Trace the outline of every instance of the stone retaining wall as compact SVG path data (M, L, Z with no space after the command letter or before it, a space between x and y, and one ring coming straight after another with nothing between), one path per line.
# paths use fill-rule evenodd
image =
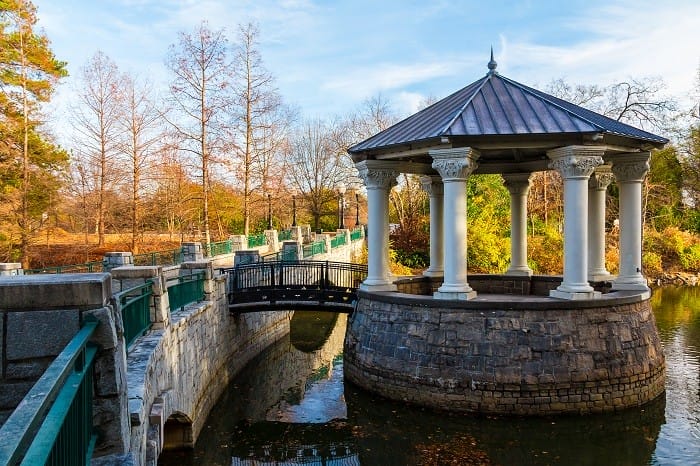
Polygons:
M446 301L397 293L371 293L360 290L358 304L349 324L345 344L345 376L355 384L389 398L452 411L523 415L602 412L640 405L657 397L664 389L664 358L648 296L625 293L609 293L601 300L576 302L530 297L517 300Z

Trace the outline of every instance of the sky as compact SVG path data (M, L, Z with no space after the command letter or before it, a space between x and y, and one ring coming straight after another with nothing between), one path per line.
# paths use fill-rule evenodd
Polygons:
M255 22L260 28L260 49L264 65L276 79L276 85L286 102L298 108L304 118L331 118L358 110L366 100L381 94L401 116L413 113L425 98L442 98L486 75L491 46L501 75L541 89L554 79L562 78L574 84L608 84L638 77L661 76L668 86L667 91L689 107L700 66L700 0L493 0L489 1L451 0L32 0L38 9L39 25L51 41L56 58L67 61L70 77L62 82L53 104L61 122L75 93L82 68L98 50L108 55L122 70L152 81L164 93L170 78L164 62L170 46L177 42L179 32L191 32L205 19L212 29L224 28L233 40L240 24Z

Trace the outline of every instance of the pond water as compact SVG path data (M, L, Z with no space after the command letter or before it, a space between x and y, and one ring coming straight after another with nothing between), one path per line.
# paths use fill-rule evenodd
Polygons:
M388 401L367 393L342 381L342 345L346 322L344 314L295 312L290 335L276 343L248 365L231 384L212 412L193 451L164 452L158 464L166 465L292 465L296 464L385 466L424 465L681 465L700 464L700 288L665 288L655 290L652 302L667 361L666 394L644 407L613 414L543 418L509 418L450 415Z

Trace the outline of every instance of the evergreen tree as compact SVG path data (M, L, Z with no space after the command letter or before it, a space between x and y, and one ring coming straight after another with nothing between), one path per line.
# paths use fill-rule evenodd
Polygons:
M0 195L11 219L19 236L19 255L24 268L29 266L28 248L31 242L33 233L41 224L59 186L57 173L65 166L68 158L67 153L55 145L46 133L42 132L39 112L41 104L49 100L58 80L67 75L65 62L57 60L50 48L48 38L35 30L37 18L35 5L26 0L0 0L0 112ZM10 243L14 245L15 241L11 238Z

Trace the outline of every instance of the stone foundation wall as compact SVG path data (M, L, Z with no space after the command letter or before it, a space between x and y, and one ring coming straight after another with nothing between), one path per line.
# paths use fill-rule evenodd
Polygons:
M345 376L355 384L389 398L452 411L522 415L538 415L603 412L640 405L657 397L664 389L664 358L648 296L611 293L599 301L575 302L537 298L515 301L445 301L399 294L377 294L360 291L357 308L351 317L345 343Z

